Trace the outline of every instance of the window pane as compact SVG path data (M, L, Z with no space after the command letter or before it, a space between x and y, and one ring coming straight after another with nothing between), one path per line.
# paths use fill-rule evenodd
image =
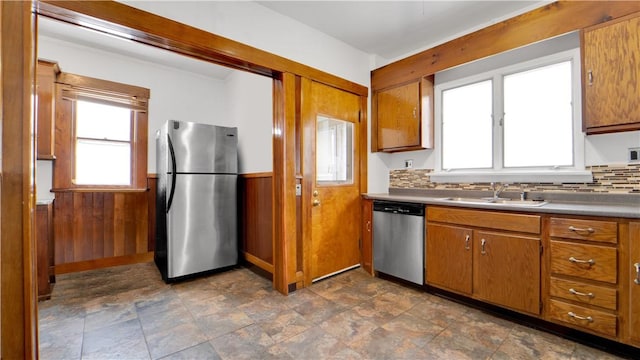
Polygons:
M485 81L443 91L442 96L442 169L492 168L492 144L493 140L492 129L492 80Z
M353 123L345 121L318 116L316 127L316 179L317 183L328 182L353 183L353 156L354 152L353 143Z
M573 145L572 90L571 61L560 63L510 75L504 77L504 106L505 110L504 127L504 167L558 166L568 166L573 165Z
M79 100L76 105L76 136L84 138L104 139L115 140L130 141L131 117L131 110L126 108Z
M130 167L131 156L129 143L123 143L100 141L78 139L76 145L76 166L75 183L79 185L130 185Z

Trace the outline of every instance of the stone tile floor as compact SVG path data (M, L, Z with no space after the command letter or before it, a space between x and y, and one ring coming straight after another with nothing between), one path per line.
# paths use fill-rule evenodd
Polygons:
M510 322L427 293L370 276L358 268L314 284L287 297L272 290L271 282L245 268L241 268L171 285L164 284L153 262L77 273L58 276L51 300L39 303L40 359L618 359L613 355L542 332Z

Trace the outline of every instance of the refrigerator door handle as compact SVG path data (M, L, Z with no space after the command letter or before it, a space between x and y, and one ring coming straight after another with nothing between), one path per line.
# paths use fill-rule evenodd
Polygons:
M168 145L169 149L171 158L172 166L172 179L171 188L168 201L167 208L166 212L168 213L171 207L175 191L177 176L176 172L177 170L175 155L174 150L170 136L167 133Z

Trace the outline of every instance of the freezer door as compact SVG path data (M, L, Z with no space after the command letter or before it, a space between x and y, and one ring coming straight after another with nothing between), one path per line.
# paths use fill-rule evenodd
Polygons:
M237 264L238 254L236 202L237 175L178 174L175 179L175 191L172 203L167 215L167 226L168 278L173 278L233 265Z
M184 122L171 120L166 124L170 142L175 160L176 173L220 173L237 174L237 129L190 122ZM168 163L167 168L172 171L173 163ZM171 162L170 156L167 161Z

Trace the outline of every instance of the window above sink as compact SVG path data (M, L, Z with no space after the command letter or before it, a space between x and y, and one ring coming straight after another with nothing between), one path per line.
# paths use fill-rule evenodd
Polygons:
M556 51L516 50L527 55L514 55L506 62L506 54L497 55L492 68L487 69L486 63L493 59L483 60L485 64L468 63L457 76L436 74L435 105L436 167L430 178L435 182L478 182L482 181L537 182L592 182L592 174L584 168L584 135L581 127L580 54L576 36L569 34L560 45L552 45L561 49Z

